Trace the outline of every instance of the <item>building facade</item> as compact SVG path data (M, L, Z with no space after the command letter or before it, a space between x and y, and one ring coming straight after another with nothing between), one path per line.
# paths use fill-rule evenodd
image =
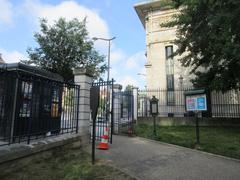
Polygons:
M171 58L172 53L178 48L173 43L176 38L176 28L165 28L160 25L172 19L174 14L178 13L180 11L173 9L163 4L162 0L154 0L152 1L147 1L134 5L135 9L145 29L146 33L146 53L147 61L145 65L146 71L146 81L148 89L166 89L170 91L184 87L191 86L189 79L189 69L181 67L180 61L177 61L178 57Z

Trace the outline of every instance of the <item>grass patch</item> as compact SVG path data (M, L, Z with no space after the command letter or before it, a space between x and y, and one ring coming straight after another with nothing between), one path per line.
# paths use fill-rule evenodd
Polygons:
M199 150L221 155L235 158L240 159L240 128L220 127L200 127L200 145L196 147ZM157 126L157 134L156 138L153 134L153 126L145 124L140 124L135 126L135 131L136 135L142 137L178 145L190 148L195 148L196 136L195 127L183 126L168 126L170 127Z
M49 154L49 152L45 152L40 155L30 157L30 160L20 160L23 161L28 161L26 162L16 162L14 163L25 164L17 169L10 166L8 166L8 169L11 168L11 171L5 172L1 172L0 177L1 180L16 180L14 179L23 180L83 180L123 180L121 179L127 180L131 180L132 178L117 169L100 162L96 163L96 165L91 165L91 159L89 154L79 149L71 149L69 150L57 149Z

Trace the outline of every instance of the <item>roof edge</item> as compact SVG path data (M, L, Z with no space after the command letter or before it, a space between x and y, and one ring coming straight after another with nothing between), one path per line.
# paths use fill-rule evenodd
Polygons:
M150 11L151 10L162 10L160 9L165 10L171 9L174 8L169 5L168 6L164 0L155 0L153 1L146 1L135 4L134 7L135 11L136 11L139 18L144 28L145 28L145 20L146 12Z

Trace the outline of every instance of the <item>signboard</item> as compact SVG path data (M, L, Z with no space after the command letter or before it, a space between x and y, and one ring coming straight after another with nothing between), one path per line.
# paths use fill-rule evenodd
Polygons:
M152 114L157 114L158 113L157 110L157 104L152 104Z
M206 94L199 94L197 95L187 95L186 98L186 110L189 111L206 111L207 109L207 101Z

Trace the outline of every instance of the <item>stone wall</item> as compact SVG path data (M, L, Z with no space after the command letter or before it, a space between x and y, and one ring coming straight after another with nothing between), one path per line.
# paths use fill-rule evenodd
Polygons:
M4 150L4 147L1 147L0 152L0 170L1 174L2 172L6 173L11 172L15 169L21 168L21 167L25 165L29 162L37 157L44 157L44 158L53 156L58 152L72 148L81 148L82 146L86 146L86 142L84 142L85 137L84 139L83 137L78 135L79 134L71 134L67 135L61 135L63 136L49 138L43 141L39 141L30 145L18 144L14 144L10 146L7 146Z

